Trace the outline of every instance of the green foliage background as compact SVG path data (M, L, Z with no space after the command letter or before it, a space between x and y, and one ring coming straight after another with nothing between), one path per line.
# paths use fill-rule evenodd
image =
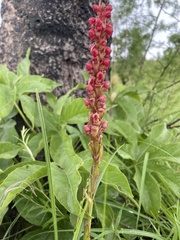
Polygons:
M180 81L179 76L179 36L172 27L172 33L169 39L169 45L164 50L163 55L152 59L147 59L147 54L153 43L154 31L167 28L161 21L159 25L156 17L150 14L143 19L140 15L143 5L138 1L117 1L118 5L114 14L114 24L120 22L128 27L118 29L118 33L113 40L113 47L116 51L113 56L111 76L111 89L107 96L107 106L108 110L105 117L109 124L106 132L103 137L104 147L104 155L94 203L93 217L91 235L92 239L105 239L110 240L123 239L145 239L176 240L180 239L180 207L179 203L180 193L180 143L179 138L180 132L179 85ZM88 185L88 181L92 160L88 147L89 138L85 135L83 127L88 117L88 110L84 105L83 98L74 98L73 91L86 86L80 84L58 99L51 93L59 84L43 77L30 75L30 63L29 58L30 50L18 66L16 73L11 72L4 66L0 65L0 239L5 240L15 239L20 240L55 240L55 235L60 239L82 239L84 219L90 217L85 215L85 201L84 192ZM168 9L170 3L165 1L155 1L160 12ZM41 106L38 96L43 92L46 96L47 104ZM176 1L170 4L176 18L178 6ZM150 8L153 1L141 1ZM29 93L33 93L37 96L32 98Z

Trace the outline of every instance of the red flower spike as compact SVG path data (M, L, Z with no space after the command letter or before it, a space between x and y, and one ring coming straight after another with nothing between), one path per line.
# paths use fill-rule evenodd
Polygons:
M110 65L110 61L109 57L111 53L111 48L107 44L107 39L112 35L113 29L112 24L110 20L112 8L110 4L106 6L105 3L98 4L93 5L93 10L96 14L96 17L89 18L88 22L90 25L90 29L88 32L89 37L92 42L89 46L90 51L92 59L86 65L87 72L91 75L88 81L88 85L86 86L86 90L89 96L88 98L85 98L84 103L89 110L88 124L84 126L84 130L86 134L90 136L90 144L89 144L94 161L101 161L103 149L102 144L102 132L106 130L107 126L107 122L102 120L105 113L106 107L106 97L102 92L107 92L110 86L110 82L104 80L107 71Z

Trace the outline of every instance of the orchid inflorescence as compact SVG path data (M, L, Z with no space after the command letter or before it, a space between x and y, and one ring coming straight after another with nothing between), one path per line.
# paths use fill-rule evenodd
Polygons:
M101 3L98 5L93 5L93 10L98 16L89 18L90 30L87 32L92 42L89 47L90 52L92 56L92 60L86 64L86 68L90 76L86 89L89 97L84 100L85 105L90 109L88 121L87 125L84 126L84 130L86 135L90 136L90 142L89 144L93 158L93 159L97 161L101 161L102 155L102 132L106 130L108 125L107 121L102 120L105 113L106 107L106 95L103 94L103 92L107 92L110 86L110 82L105 80L105 76L108 69L110 65L110 60L111 48L107 44L107 39L111 37L113 30L112 24L110 20L112 8L110 4L106 6L105 3Z

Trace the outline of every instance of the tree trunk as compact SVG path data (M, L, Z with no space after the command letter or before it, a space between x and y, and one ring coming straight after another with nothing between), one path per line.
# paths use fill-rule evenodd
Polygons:
M31 62L31 73L45 76L63 84L63 87L59 88L55 93L58 97L74 86L78 83L84 83L80 70L84 69L86 63L90 58L88 47L90 42L87 33L89 26L87 22L88 18L93 15L92 8L92 4L98 4L98 1L94 0L21 0L5 0L2 4L2 25L0 28L0 63L5 65L13 71L15 71L18 63L24 57L26 52L29 47L31 48L31 54L30 58Z

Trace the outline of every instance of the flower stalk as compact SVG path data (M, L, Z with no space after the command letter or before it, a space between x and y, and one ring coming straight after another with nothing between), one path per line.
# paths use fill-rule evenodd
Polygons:
M110 20L111 16L112 6L99 1L99 5L93 5L93 10L96 14L96 17L91 17L88 21L90 25L90 30L87 32L91 40L91 44L89 45L89 49L92 57L91 61L86 64L86 69L90 76L86 88L88 94L88 98L85 98L84 102L86 106L89 110L88 123L84 126L84 130L86 134L90 137L89 147L91 152L92 158L92 165L90 174L89 185L86 195L86 200L88 203L86 214L87 214L87 219L85 220L84 233L84 240L90 240L90 235L92 216L93 204L97 180L100 174L100 163L102 162L103 154L102 133L106 130L108 125L107 121L104 121L103 119L106 109L106 96L103 92L107 92L110 86L110 82L105 80L106 73L110 65L110 60L111 48L107 44L107 39L111 37L113 30L112 24Z

